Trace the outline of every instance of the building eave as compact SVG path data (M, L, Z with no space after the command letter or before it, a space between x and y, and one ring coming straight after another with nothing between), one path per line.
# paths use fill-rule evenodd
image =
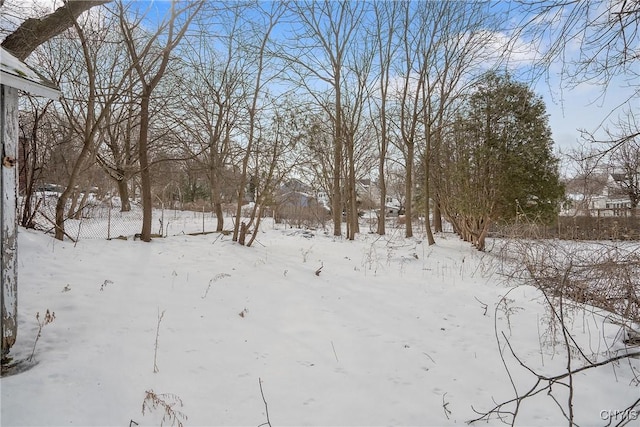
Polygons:
M45 97L51 99L58 99L61 95L60 91L56 86L40 75L37 71L18 59L5 49L0 47L0 85L16 88L32 95Z

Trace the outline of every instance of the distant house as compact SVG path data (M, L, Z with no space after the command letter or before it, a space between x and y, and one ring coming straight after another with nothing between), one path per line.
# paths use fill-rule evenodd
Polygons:
M295 178L291 178L284 182L283 183L280 188L280 192L284 193L287 192L293 191L305 193L311 193L312 191L311 187L307 185L300 180Z
M330 210L330 200L329 196L324 190L318 189L304 183L296 178L292 178L284 182L281 186L278 192L280 201L291 206L300 207L313 207L320 206L326 210Z
M396 216L404 214L404 210L401 203L398 199L393 197L387 196L385 203L385 208L386 216Z
M276 203L274 209L274 218L278 223L285 222L291 226L300 227L314 227L328 218L329 210L324 203L316 198L309 187L302 185L298 182L287 182L280 188L275 197Z
M628 192L624 190L626 178L624 174L616 173L612 173L608 175L606 183L603 188L601 194L593 199L591 205L591 210L602 210L606 211L603 216L616 216L625 215L622 211L630 209L632 204Z
M279 201L291 206L304 207L309 206L313 207L320 206L329 212L330 208L330 198L326 191L315 189L307 185L296 179L292 179L285 182L281 187L279 191ZM356 192L358 209L379 211L380 201L380 192L378 183L369 179L360 179L356 181ZM385 204L385 215L392 217L404 214L404 209L399 199L391 196L387 196Z
M279 206L285 205L305 208L311 206L312 203L315 202L315 198L309 194L297 191L288 191L279 194L277 198Z
M286 181L281 185L276 194L277 205L281 208L285 207L302 208L307 208L318 204L317 197L314 196L312 188L301 181L294 178Z
M325 209L330 210L330 200L329 195L324 191L320 190L315 192L315 197L319 204L323 206Z
M371 196L369 197L375 196L378 192L377 186L372 183L371 179L360 179L356 181L356 193L360 196Z
M632 204L628 192L624 190L626 183L626 175L619 173L610 173L606 174L601 174L586 178L577 178L567 183L567 196L571 204L562 211L562 215L579 216L625 216L629 214Z

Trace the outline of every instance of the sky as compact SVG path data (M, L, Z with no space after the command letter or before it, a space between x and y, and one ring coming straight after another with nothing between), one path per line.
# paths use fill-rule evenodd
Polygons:
M585 84L575 89L561 89L559 79L555 79L556 86L550 86L545 82L539 82L534 89L544 99L549 117L549 123L552 130L552 136L556 144L556 148L564 152L579 147L581 139L579 129L583 129L590 132L594 132L598 135L603 135L601 126L609 123L610 119L615 119L620 111L612 112L630 97L631 90L619 81L615 81L605 89L598 85ZM640 105L636 104L639 109Z
M558 75L559 69L558 64L553 64L549 70L548 79L543 78L534 83L533 90L542 97L546 105L553 138L556 144L556 150L560 152L566 152L580 145L580 128L589 131L597 131L602 124L606 124L611 119L615 119L616 114L611 117L611 112L617 108L621 103L627 100L632 92L621 79L615 80L605 90L602 86L584 83L573 89L564 88ZM514 54L516 62L522 67L535 58L533 44L519 39L517 44L519 51ZM31 0L34 4L51 9L60 5L62 0ZM150 10L162 11L167 5L168 1L154 1L150 2L138 2L141 6L151 4ZM29 10L29 3L22 0L6 0L4 9L18 5L24 10ZM496 34L497 43L505 43L509 35L504 32ZM507 13L508 3L497 3L491 6L498 11L503 10ZM577 46L567 45L566 51L570 58ZM7 27L7 21L3 21L3 26ZM510 25L507 21L504 26Z

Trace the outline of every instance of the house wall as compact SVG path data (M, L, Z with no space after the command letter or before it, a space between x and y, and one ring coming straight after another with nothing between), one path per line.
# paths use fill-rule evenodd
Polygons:
M0 89L0 132L2 139L2 162L0 178L0 184L2 196L0 200L0 261L2 269L0 274L1 294L1 307L2 355L4 356L15 342L17 335L17 217L16 213L17 197L17 164L15 160L17 156L18 128L18 90L1 84Z

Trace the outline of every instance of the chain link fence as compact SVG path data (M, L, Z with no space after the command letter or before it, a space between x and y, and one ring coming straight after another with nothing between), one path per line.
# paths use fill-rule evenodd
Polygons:
M131 202L131 211L121 212L121 204L114 198L101 201L93 199L89 200L82 206L75 209L76 214L65 220L64 226L67 237L74 240L95 239L134 238L142 229L143 216L142 205ZM215 231L218 221L213 213L203 210L199 212L159 208L153 210L152 225L152 233L163 236ZM33 205L38 207L33 219L34 228L53 234L55 231L55 210L58 199L55 195L36 196L36 200ZM71 203L64 212L71 210Z
M555 225L545 225L535 221L521 221L514 224L494 224L490 233L492 237L555 238L565 240L640 240L640 213L632 216L572 217L559 217ZM65 221L65 232L68 238L75 240L92 239L134 238L142 229L143 214L141 205L132 202L130 211L122 212L120 202L116 197L100 201L90 197L83 206L73 209L77 213ZM161 236L214 232L217 227L217 219L214 213L203 208L199 211L160 208L153 210L152 233ZM53 234L55 230L55 211L58 195L40 194L35 196L32 205L36 207L33 223L34 228ZM363 225L373 232L378 220L372 215L363 219ZM403 227L398 218L391 218L388 227ZM453 232L451 225L445 222L443 226L446 232ZM417 224L423 232L424 220ZM290 226L299 225L291 223L292 219L288 218L287 222ZM72 210L70 202L65 212Z

